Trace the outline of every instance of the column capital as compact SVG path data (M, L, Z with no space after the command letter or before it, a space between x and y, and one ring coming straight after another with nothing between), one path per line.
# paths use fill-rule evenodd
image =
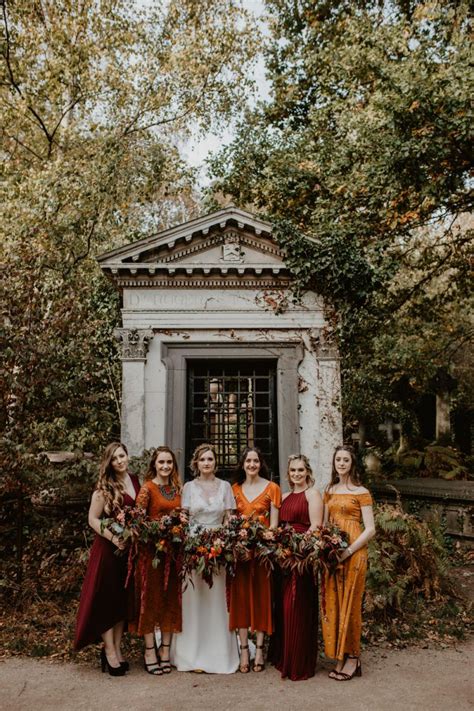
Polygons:
M146 361L149 344L154 335L153 330L149 329L125 328L118 328L114 330L114 336L117 341L121 342L122 346L122 352L121 357L122 361Z
M318 361L328 360L331 361L340 360L340 356L336 340L333 334L328 333L323 329L312 329L310 333L310 342L311 348L315 354Z

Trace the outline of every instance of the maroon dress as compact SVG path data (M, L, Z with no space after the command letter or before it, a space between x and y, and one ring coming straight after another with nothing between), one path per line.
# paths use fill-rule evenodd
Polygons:
M294 570L291 574L277 574L275 596L275 631L270 644L269 657L276 668L281 672L281 676L295 681L308 679L315 674L318 646L318 589L311 572L300 575ZM280 524L290 524L297 533L303 533L310 527L309 510L305 492L291 493L284 499L280 511Z
M101 635L120 621L126 620L127 614L127 595L125 587L128 556L126 552L116 555L117 547L104 537L96 534L91 550L89 561L81 593L75 631L74 650L78 651L88 645L100 641ZM135 506L135 501L125 492L123 506ZM130 475L136 495L140 488L138 478L134 475Z

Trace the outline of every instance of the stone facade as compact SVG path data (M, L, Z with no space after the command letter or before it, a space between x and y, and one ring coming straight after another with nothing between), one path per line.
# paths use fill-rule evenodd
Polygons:
M341 441L340 386L338 351L324 342L325 322L323 304L317 294L307 292L299 303L294 302L291 292L291 276L284 262L284 256L271 235L271 225L244 211L232 206L103 255L99 259L101 267L123 293L122 326L116 334L122 345L123 374L122 437L133 455L166 442L176 451L181 471L185 470L186 404L186 371L188 362L195 358L224 361L271 359L277 364L277 393L278 447L282 485L285 489L284 469L288 454L302 452L309 457L321 487L328 481L333 447Z

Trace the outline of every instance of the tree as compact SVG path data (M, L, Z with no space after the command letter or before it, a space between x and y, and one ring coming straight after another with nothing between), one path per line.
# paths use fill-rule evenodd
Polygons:
M396 416L413 425L417 395L425 389L436 390L437 375L455 369L455 354L472 342L472 323L468 314L473 299L469 287L469 270L472 253L472 228L465 219L473 201L468 177L472 162L470 99L473 79L469 67L469 10L467 2L429 2L269 0L267 4L271 34L266 51L268 75L273 90L270 102L247 114L234 143L212 162L215 189L264 212L272 222L300 288L312 287L327 298L329 319L338 337L342 355L343 390L346 421Z
M0 4L1 39L0 92L3 287L10 300L3 313L2 398L9 469L15 474L25 468L24 454L50 448L76 447L97 449L111 436L118 436L119 366L112 334L118 315L118 298L105 282L94 260L98 253L193 215L198 208L193 173L180 157L178 145L189 133L216 125L241 107L248 86L247 65L253 53L250 19L233 0L174 0L145 7L120 0L33 0L26 2L3 0Z

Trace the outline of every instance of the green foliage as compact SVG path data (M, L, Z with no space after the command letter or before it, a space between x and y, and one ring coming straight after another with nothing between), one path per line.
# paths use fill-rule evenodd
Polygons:
M365 605L365 609L376 622L387 622L393 617L408 617L418 609L421 599L424 603L439 602L446 599L454 593L449 575L450 568L447 552L443 545L441 533L433 530L424 522L409 514L403 512L401 508L386 505L377 507L375 514L377 536L369 544L369 565Z
M329 329L338 340L342 356L343 395L346 419L380 422L387 415L401 420L406 430L415 427L415 412L422 392L440 393L448 375L454 376L458 402L472 403L473 380L467 357L472 346L472 294L469 269L473 243L472 224L467 214L473 203L469 175L472 164L471 116L472 76L469 65L470 14L468 2L381 2L377 0L341 1L267 0L271 33L266 47L268 75L272 88L271 100L246 116L235 141L213 161L214 189L259 210L275 223L275 234L284 248L300 289L311 288L327 297Z
M62 0L20 3L7 0L2 3L0 60L1 194L0 206L2 279L3 300L1 330L2 374L1 389L6 471L13 482L25 476L32 455L44 449L80 449L98 452L108 440L119 438L120 370L117 345L112 335L119 318L119 297L104 280L94 258L101 252L196 215L197 207L193 171L186 167L177 147L191 132L215 126L239 109L248 86L246 68L253 51L250 19L234 0L175 0L162 4Z

